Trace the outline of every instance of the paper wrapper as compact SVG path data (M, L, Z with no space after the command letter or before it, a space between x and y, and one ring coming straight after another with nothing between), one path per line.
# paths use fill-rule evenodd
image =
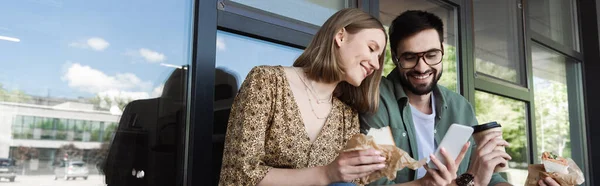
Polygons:
M417 161L410 157L408 153L401 149L400 149L393 145L379 145L374 142L373 137L362 134L356 134L347 142L346 147L341 151L345 152L359 150L364 150L372 148L376 150L380 151L385 158L386 167L382 169L378 170L367 176L359 179L357 183L360 184L367 184L379 179L385 177L390 180L395 180L397 171L407 167L413 170L415 170L419 168L425 164L426 160Z
M585 180L583 173L581 170L572 159L567 159L569 166L568 168L569 172L568 174L557 173L555 172L551 173L545 172L544 164L537 164L529 165L528 170L528 176L526 181L525 186L537 186L540 179L543 179L549 176L559 183L562 186L569 186L578 185L582 184Z

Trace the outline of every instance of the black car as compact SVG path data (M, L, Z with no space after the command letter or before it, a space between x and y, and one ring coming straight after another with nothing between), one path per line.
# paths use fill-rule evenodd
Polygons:
M0 179L5 178L3 179L7 179L11 182L14 182L15 180L16 174L15 165L15 161L11 159L5 158L0 158Z

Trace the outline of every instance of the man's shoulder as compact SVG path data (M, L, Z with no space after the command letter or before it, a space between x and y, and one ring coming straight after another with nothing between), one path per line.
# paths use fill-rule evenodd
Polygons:
M398 108L397 104L395 102L395 95L393 90L393 86L392 82L385 78L380 81L379 98L379 102L377 111L373 113L360 113L361 127L365 128L379 128L384 127L390 125L390 112L397 112Z
M392 81L384 77L384 78L381 79L379 89L381 97L382 96L394 96L394 85Z
M444 101L448 104L461 104L470 105L469 101L463 96L460 94L448 89L449 88L443 87L445 86L437 85L438 89L442 95L444 99Z

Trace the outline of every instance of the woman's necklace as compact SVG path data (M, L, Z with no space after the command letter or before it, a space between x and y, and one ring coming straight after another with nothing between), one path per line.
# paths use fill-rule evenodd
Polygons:
M317 119L324 119L328 117L331 111L332 107L329 110L324 116L319 116L319 114L315 111L315 107L313 104L310 94L313 94L313 96L317 97L314 92L313 90L312 92L308 89L310 89L306 82L298 72L294 69L302 82L303 82L306 91L308 95L309 102L311 109L311 110ZM327 99L329 99L328 103L331 103L332 98L332 94L331 97ZM317 99L317 103L319 103L318 101Z
M315 90L314 92L314 87L304 79L296 69L294 69L296 73L305 86L307 90L310 90L310 94L316 99L317 103L318 104L322 104L326 103L327 104L331 104L332 102L332 100L333 94L331 94L326 98L320 98L316 95L318 95Z

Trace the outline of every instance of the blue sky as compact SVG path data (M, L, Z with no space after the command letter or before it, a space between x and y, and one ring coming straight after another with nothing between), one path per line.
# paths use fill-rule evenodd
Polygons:
M302 50L261 40L220 31L217 31L217 44L216 67L230 72L234 72L238 82L238 86L240 86L248 73L254 66L261 65L276 65L291 66L296 58L301 54Z
M6 88L23 90L28 94L70 98L94 96L102 91L111 89L121 92L146 93L151 96L154 89L158 89L174 68L159 65L163 63L179 65L187 64L189 60L189 46L191 15L191 0L163 1L130 0L124 1L114 0L92 1L62 0L7 0L0 7L0 36L19 38L20 42L0 40L0 82Z
M166 1L116 0L102 1L34 0L12 0L3 3L0 7L0 36L19 39L19 42L0 40L0 83L8 90L21 90L30 95L72 98L119 94L121 96L139 99L157 96L156 91L160 94L161 86L173 69L160 64L184 65L190 62L191 15L191 0ZM234 34L218 31L216 44L217 52L217 67L235 72L239 85L253 66L262 64L273 65L291 65L301 50Z

